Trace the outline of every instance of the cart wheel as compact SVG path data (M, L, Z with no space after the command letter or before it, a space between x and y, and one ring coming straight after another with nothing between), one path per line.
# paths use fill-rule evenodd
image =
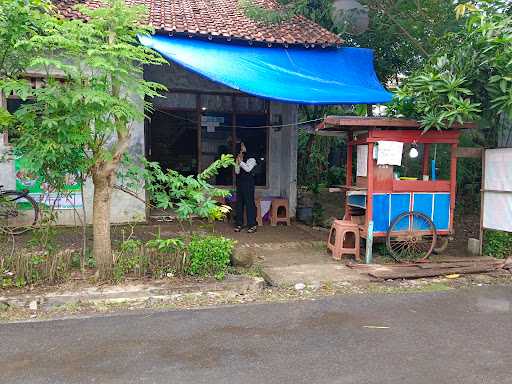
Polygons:
M449 241L448 237L444 236L438 236L437 238L437 242L433 250L433 253L438 254L440 254L446 251L447 247L448 247Z
M435 226L430 218L424 214L419 212L409 211L411 212L405 212L397 216L391 223L386 236L386 245L392 257L398 262L417 260L423 260L429 257L433 250L437 240L437 236Z

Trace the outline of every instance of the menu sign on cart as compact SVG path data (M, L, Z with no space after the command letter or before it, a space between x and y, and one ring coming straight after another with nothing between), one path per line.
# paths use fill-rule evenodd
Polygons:
M402 161L403 146L403 142L389 141L379 141L377 147L377 165L391 165L400 166Z
M357 157L356 176L361 177L366 177L367 175L368 151L368 145L358 145L357 148Z

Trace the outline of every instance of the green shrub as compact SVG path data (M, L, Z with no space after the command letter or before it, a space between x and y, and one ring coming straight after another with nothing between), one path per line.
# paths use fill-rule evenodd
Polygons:
M167 276L183 275L187 274L199 276L213 276L218 279L222 279L227 271L235 241L221 237L212 235L210 236L193 236L188 243L180 238L171 238L165 239L158 237L145 243L138 240L128 240L121 243L117 252L113 272L113 278L116 283L122 281L128 276L139 277L163 278Z
M492 256L498 258L506 258L512 255L512 233L501 231L490 230L486 230L484 233L483 253L488 256Z
M149 273L154 278L162 278L171 275L184 275L188 261L186 249L184 241L180 238L174 238L164 239L157 237L156 239L148 241L146 244L146 255L148 256L149 264Z
M140 277L144 275L147 269L148 261L144 251L143 244L140 240L127 240L122 242L120 248L119 253L116 258L113 269L113 281L118 282L124 280L127 274L133 274Z
M188 251L190 262L187 272L192 275L207 276L207 275L214 276L218 279L223 279L229 264L231 255L235 244L233 240L218 236L197 236L192 238L188 246Z
M159 279L171 275L183 275L186 267L187 259L186 247L182 239L176 238L163 239L158 237L145 243L139 240L131 239L122 242L117 251L113 271L113 278L114 282L121 282L128 276L141 278L142 277L149 277Z
M21 288L27 285L35 285L44 283L49 284L53 284L62 282L68 279L72 263L72 251L65 249L59 252L39 251L35 251L31 249L26 249L4 256L2 266L0 270L0 288L9 288L16 287Z

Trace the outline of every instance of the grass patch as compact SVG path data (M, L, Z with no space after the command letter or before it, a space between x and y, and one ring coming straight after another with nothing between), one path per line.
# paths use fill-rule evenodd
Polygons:
M406 286L405 285L397 286L377 284L370 284L367 289L367 293L378 293L395 294L412 292L416 293L420 293L439 292L455 289L444 283L440 282L427 282L426 284Z

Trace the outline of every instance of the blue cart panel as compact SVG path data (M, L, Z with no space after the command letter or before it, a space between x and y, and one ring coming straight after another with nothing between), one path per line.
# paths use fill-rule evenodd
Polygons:
M373 195L373 210L374 232L386 232L394 219L403 212L408 212L412 210L420 212L432 219L437 230L448 230L449 225L450 207L450 193L393 193L389 194L381 193L377 193ZM396 225L397 230L406 230L409 226L409 221L405 218ZM415 223L415 227L423 227L427 228L427 225L422 223Z

